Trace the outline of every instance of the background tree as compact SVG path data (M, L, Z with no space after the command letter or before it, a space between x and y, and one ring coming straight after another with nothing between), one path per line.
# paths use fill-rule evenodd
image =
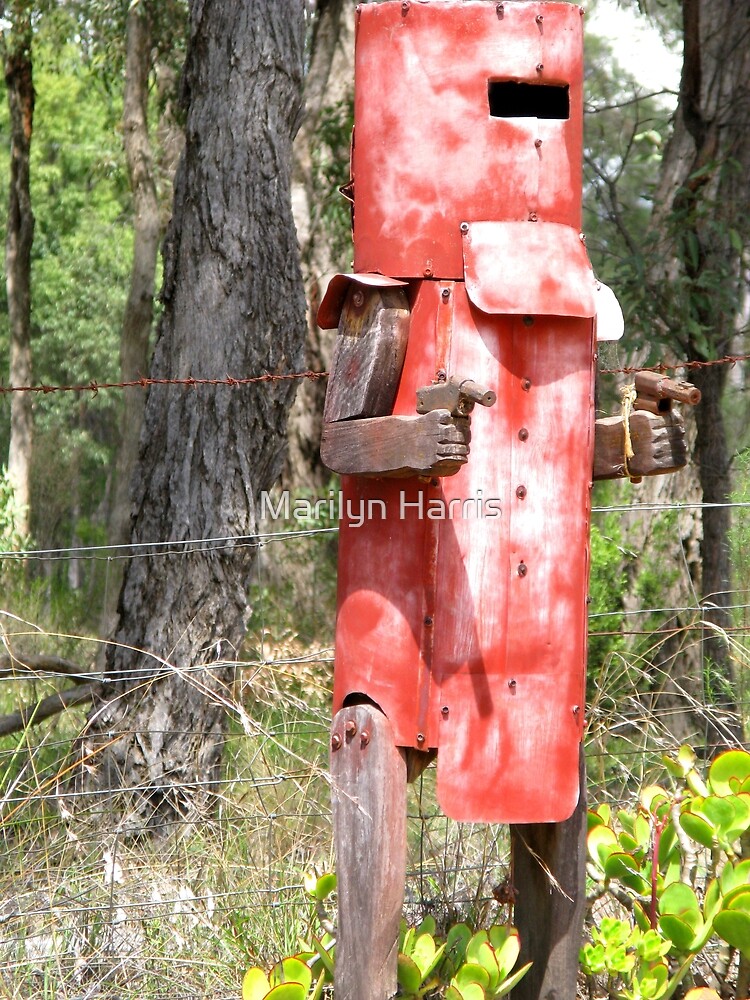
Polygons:
M30 385L32 369L31 338L31 255L34 227L30 188L30 152L33 128L35 99L32 64L32 21L33 5L26 0L15 0L8 6L11 28L2 33L2 51L10 114L11 137L10 178L5 258L10 340L10 384L19 386ZM11 401L10 440L8 455L8 471L21 513L19 529L24 535L28 535L33 424L32 399L28 393L13 393Z
M97 749L95 787L140 789L122 803L128 828L161 828L172 819L196 818L211 795L218 776L226 714L224 692L232 679L247 616L247 586L256 548L246 538L254 532L259 491L269 488L281 470L286 418L295 384L285 381L233 388L222 386L198 393L172 386L154 386L147 397L143 443L137 473L136 510L131 538L133 548L120 596L118 629L107 659L108 698L91 715L84 745ZM230 372L284 374L300 369L305 329L305 305L290 200L291 143L300 121L304 26L302 2L247 4L239 0L191 0L189 45L184 75L186 147L176 180L174 210L164 250L163 312L151 373L155 378L224 377Z
M744 334L748 191L741 179L748 169L748 80L750 54L747 19L736 3L707 4L693 0L658 9L680 25L684 41L684 56L676 114L667 133L653 110L637 93L619 101L620 136L612 157L590 156L589 171L608 235L593 257L625 302L630 342L638 345L630 358L634 364L684 360L699 364L687 374L702 390L704 399L693 415L694 463L686 473L639 487L640 500L704 502L703 512L675 514L668 537L664 535L665 521L634 514L625 518L624 538L629 548L653 553L650 567L643 558L632 570L633 607L655 597L653 580L661 565L661 595L667 607L702 603L707 626L702 642L696 644L694 631L678 634L679 627L693 625L691 613L678 611L666 630L669 637L646 652L654 668L654 687L665 723L683 738L718 743L737 740L741 734L733 671L725 634L731 629L730 515L727 503L731 495L731 457L725 430L728 366L706 364L730 354ZM644 209L653 208L644 226ZM663 148L660 133L670 138Z

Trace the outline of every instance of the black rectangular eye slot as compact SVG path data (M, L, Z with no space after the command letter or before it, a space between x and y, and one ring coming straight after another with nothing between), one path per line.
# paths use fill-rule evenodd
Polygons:
M489 81L488 88L490 115L497 118L531 117L546 119L568 120L570 116L569 85L534 84L511 81Z

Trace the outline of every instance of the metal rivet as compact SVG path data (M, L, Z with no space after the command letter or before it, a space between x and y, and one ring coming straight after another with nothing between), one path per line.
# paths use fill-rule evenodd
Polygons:
M517 571L519 576L524 577L527 573L527 567L525 563L521 562L518 566Z
M441 714L446 718L449 714L449 707L444 705L441 709Z
M421 743L425 742L425 737L423 733L418 733L416 738L417 742Z
M525 486L519 485L516 489L516 497L522 500L527 496L527 490Z
M579 238L581 242L585 245L586 243L586 235L583 233L579 233Z
M345 725L345 732L347 737L352 738L356 734L357 730L357 724L352 720L348 720Z
M528 217L528 221L533 222L537 222L538 220L538 214L535 212L530 212Z
M544 68L544 63L540 63L536 65L536 69L537 73L542 73L542 72Z
M430 485L433 487L438 487L439 485L439 479L433 477L430 481Z
M537 149L541 147L543 143L543 141L539 138L537 138L534 144Z
M447 372L443 369L438 369L436 373L436 378L439 383L446 382L447 378Z
M504 14L504 3L496 3L496 13L499 18L503 18Z
M424 625L429 627L433 625L433 618L430 616L426 616L424 619Z
M409 12L410 4L409 0L404 0L401 5L402 14L405 15Z
M573 712L574 714L578 714L580 711L580 706L578 705L574 705L573 708Z
M337 750L341 747L342 743L341 737L338 733L334 733L331 738L331 747L333 751Z
M425 267L423 273L425 277L430 277L433 275L433 271L431 267Z
M362 306L364 302L364 294L362 290L358 289L353 292L352 301L353 305L358 308Z
M542 24L544 19L544 18L542 14L538 14L535 19L537 24Z
M534 325L534 317L527 315L523 317L523 321L524 326L529 327Z
M518 433L519 440L524 441L528 440L529 434L528 430L525 428L521 428Z
M442 301L447 302L450 298L450 289L446 288L444 288L441 293Z
M509 681L508 679L508 687L512 689L516 687L517 683L518 682L514 679L510 679Z
M362 747L364 747L369 744L370 740L370 733L366 730L362 730L360 737L360 743Z
M469 232L469 224L466 222L462 222L460 226L460 231L465 234Z
M524 391L529 391L532 384L530 378L523 378L521 382L521 386Z

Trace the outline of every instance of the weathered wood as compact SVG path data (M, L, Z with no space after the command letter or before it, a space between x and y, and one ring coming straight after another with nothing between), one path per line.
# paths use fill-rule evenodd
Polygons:
M467 418L453 418L447 410L435 410L427 414L411 416L389 416L325 424L321 442L321 459L330 470L340 474L395 478L416 475L453 475L467 462L469 453L470 427Z
M335 716L332 729L331 770L334 836L338 877L338 932L335 989L336 1000L386 1000L396 992L398 936L403 900L406 865L406 765L403 755L395 745L392 728L386 717L374 706L362 705L342 708Z
M585 764L581 750L581 793L577 807L570 819L557 824L532 824L511 826L512 879L516 894L514 921L519 931L521 943L520 965L532 960L533 966L512 993L513 1000L575 1000L579 950L581 945L585 905L586 815L585 788Z
M405 291L397 288L366 288L353 283L348 292L339 322L339 331L334 350L324 412L324 421L335 421L355 418L384 416L391 413L404 360L409 328L409 306Z
M622 415L596 420L595 435L594 480L659 475L676 471L686 466L687 456L683 420L677 413L654 414L644 410L632 412L629 417L630 435L634 456L628 460L626 471L624 421Z
M692 383L682 380L674 380L657 372L649 371L640 371L635 373L634 383L638 397L654 400L666 405L660 406L660 412L669 412L672 400L694 406L701 402L701 391ZM636 409L639 404L636 400Z

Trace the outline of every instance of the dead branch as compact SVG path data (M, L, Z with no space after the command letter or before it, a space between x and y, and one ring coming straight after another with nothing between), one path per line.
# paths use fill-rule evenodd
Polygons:
M91 701L100 687L100 682L96 681L55 693L40 700L33 704L25 706L13 713L0 717L0 737L22 731L31 725L35 725L68 708Z
M11 677L21 678L44 672L67 675L76 683L84 683L88 681L91 675L82 669L80 665L56 656L44 654L18 656L8 653L0 654L0 679Z

